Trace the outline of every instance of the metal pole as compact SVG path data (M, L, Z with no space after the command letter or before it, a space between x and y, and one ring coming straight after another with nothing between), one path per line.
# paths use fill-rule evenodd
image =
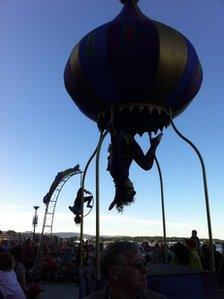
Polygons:
M33 220L33 238L32 238L34 242L35 235L36 223L35 224L37 211L35 209L35 214Z
M83 241L83 216L84 210L83 206L84 202L84 184L83 180L84 175L81 174L80 177L80 188L82 188L82 192L81 201L82 201L81 205L82 205L81 211L81 215L80 232L80 265L82 268L83 264L83 244L84 246Z
M45 206L45 210L42 229L41 235L39 239L37 252L36 255L34 265L34 269L37 266L38 260L41 253L41 249L44 232L45 225L46 223L47 215L48 207L49 203L46 203Z
M207 220L208 230L210 247L211 259L211 271L214 272L215 272L215 265L214 254L213 243L212 232L211 221L209 203L209 198L207 184L206 171L204 162L202 157L199 151L195 145L189 140L181 134L173 123L171 113L170 114L170 122L174 130L180 138L181 138L186 142L193 148L197 155L200 161L202 169L203 181L204 187L205 205L206 203Z
M86 174L89 166L92 160L96 154L97 152L98 145L100 141L102 136L102 131L96 148L91 156L87 162L85 167L83 173L81 181L81 187L83 191L82 192L82 211L81 216L80 233L80 253L81 259L80 263L82 267L83 265L83 250L84 246L83 238L83 219L84 212L83 205L83 197L85 182Z
M160 181L161 199L162 213L163 231L163 240L165 247L165 261L167 264L168 260L168 254L166 236L166 226L165 211L164 198L163 183L162 174L160 166L157 158L155 156L155 160L157 167L159 175Z
M35 238L35 234L37 223L37 208L38 210L39 206L34 206L35 212L33 220L33 228L34 226L33 231L33 238L32 238L34 242Z
M166 236L166 224L165 213L164 196L163 182L161 169L159 163L159 162L156 156L155 155L155 160L157 167L159 175L160 182L161 198L162 215L163 229L163 240L165 247L165 262L168 262L168 254ZM151 133L150 131L149 135L150 141L151 139Z
M99 163L101 147L104 139L108 133L108 131L107 131L102 134L97 148L96 161L96 277L98 281L100 278L100 266L99 262L100 254L100 228L99 224L100 220L99 205Z

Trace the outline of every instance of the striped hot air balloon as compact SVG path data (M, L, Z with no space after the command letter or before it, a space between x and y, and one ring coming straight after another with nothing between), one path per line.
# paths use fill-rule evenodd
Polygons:
M111 21L95 29L82 38L72 51L65 68L64 77L65 87L75 103L84 114L96 122L101 129L106 129L111 115L111 109L116 112L117 124L122 129L133 126L138 133L161 130L169 124L169 110L174 118L185 110L199 90L202 82L202 69L196 52L193 46L186 37L174 29L164 24L150 19L140 11L136 0L122 0L123 8L117 17Z

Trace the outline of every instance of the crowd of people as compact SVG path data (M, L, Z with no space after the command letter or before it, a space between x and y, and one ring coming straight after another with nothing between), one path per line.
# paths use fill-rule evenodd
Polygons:
M81 259L80 243L70 240L63 240L56 238L52 239L50 238L42 241L41 246L29 239L22 241L4 241L0 242L0 290L3 294L3 299L8 298L4 294L8 292L10 294L14 292L18 295L15 299L34 298L38 298L42 290L38 284L41 282L47 282L51 281L59 283L64 282L73 282L79 284L79 274ZM142 254L144 255L144 261L148 268L153 263L169 263L189 267L197 271L203 270L207 271L211 270L211 253L210 246L199 241L196 231L192 231L192 236L186 239L182 242L179 242L166 246L162 243L153 242L153 244L145 241L138 245ZM82 266L87 269L90 276L94 277L95 273L95 269L96 249L94 243L87 240L84 244L82 258ZM224 251L220 252L216 250L216 246L214 244L214 254L217 283L219 288L224 288ZM108 244L110 247L111 242L99 244L102 253ZM11 287L7 288L7 280L11 282Z

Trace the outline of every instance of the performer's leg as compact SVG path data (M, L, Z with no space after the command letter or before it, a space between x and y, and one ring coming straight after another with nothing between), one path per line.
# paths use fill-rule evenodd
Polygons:
M87 207L92 208L91 201L92 203L93 196L91 195L92 196L88 196L84 197L84 203L87 202Z
M162 137L162 133L160 133L160 134L150 140L151 145L149 149L146 154L144 154L141 148L136 141L134 144L134 149L135 147L134 154L134 159L137 164L143 169L145 170L149 170L152 168L155 157L157 147L159 144Z

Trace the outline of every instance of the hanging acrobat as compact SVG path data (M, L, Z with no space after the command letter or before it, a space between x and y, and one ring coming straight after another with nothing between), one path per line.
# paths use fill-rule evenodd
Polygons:
M157 147L162 137L162 133L155 137L151 139L151 144L146 154L144 154L141 148L134 138L135 133L131 129L127 131L118 131L114 129L110 132L111 138L111 143L109 146L108 166L107 169L110 173L112 177L115 184L115 195L114 199L110 205L108 210L110 210L115 206L120 213L123 210L124 206L130 204L134 201L134 197L136 193L132 182L129 177L129 169L132 161L135 161L141 168L145 170L149 170L152 168L154 160Z
M77 193L76 198L75 198L73 206L69 206L70 211L75 215L74 220L76 224L80 224L81 222L82 207L82 203L87 203L87 205L86 206L91 209L92 209L92 204L91 204L93 200L93 196L91 192L85 189L79 188L78 192ZM87 194L87 196L83 196L86 194Z

